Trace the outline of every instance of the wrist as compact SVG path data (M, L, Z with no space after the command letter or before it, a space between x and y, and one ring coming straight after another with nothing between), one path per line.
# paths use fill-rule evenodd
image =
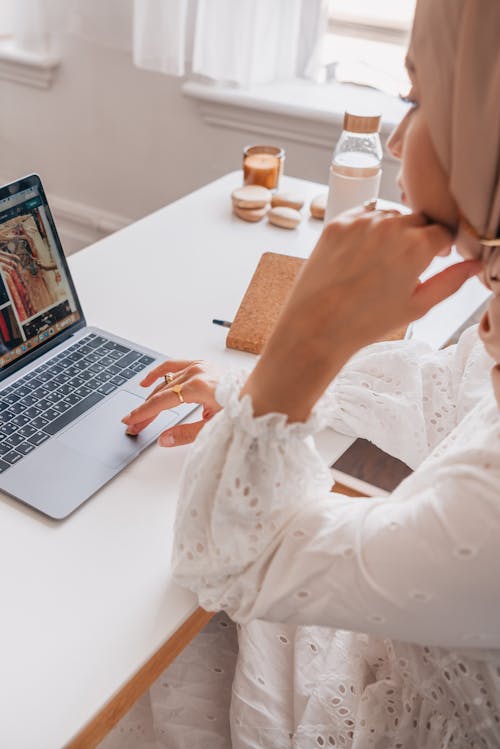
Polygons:
M306 337L299 330L287 329L286 320L283 319L272 335L260 359L242 389L240 395L249 394L252 400L254 416L259 416L266 413L275 412L286 414L290 422L307 420L315 403L321 396L332 380L358 348L339 337L335 342L314 336Z

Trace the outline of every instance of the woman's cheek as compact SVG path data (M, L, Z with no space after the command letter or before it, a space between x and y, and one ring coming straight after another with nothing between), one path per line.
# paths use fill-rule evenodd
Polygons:
M495 362L500 363L500 296L494 296L490 301L486 310L479 324L479 336L483 342L487 352L493 358Z

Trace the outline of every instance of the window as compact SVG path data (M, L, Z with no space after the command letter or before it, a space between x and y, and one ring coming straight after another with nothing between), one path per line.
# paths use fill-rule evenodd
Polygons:
M329 0L329 23L323 51L327 79L332 79L342 82L350 82L373 87L392 94L397 94L406 89L408 84L404 61L416 0L379 0L375 3L371 0Z
M0 0L0 42L4 41L12 38L13 30L13 8L11 2L4 0Z
M47 29L47 25L50 21L49 15L45 12L49 6L44 4L44 0L0 0L0 79L7 80L39 88L47 88L52 84L59 62L58 56L51 43L51 36Z

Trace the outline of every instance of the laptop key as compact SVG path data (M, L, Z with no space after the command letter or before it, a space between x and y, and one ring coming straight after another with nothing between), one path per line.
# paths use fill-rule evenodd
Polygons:
M27 407L32 406L37 403L37 398L30 394L22 398L21 403L22 403Z
M141 354L139 352L132 351L117 361L118 365L123 367L123 368L127 367L132 364L137 360L141 358Z
M17 387L15 391L15 394L19 397L17 398L22 398L27 395L31 392L30 388L25 385L20 385L22 386Z
M143 355L139 361L145 365L143 366L147 366L156 360L152 357L145 355L144 357Z
M13 435L10 439L11 440L15 437L19 435L23 437L23 438L27 438L33 435L37 430L32 424L27 424L18 430L18 432Z
M102 344L107 342L106 339L100 336L94 336L87 344L93 348L99 347Z
M29 454L28 453L35 449L35 445L34 445L29 442L25 442L16 447L15 450L23 455Z
M0 460L0 473L4 472L6 470L10 467L10 465L2 460Z
M107 382L100 385L98 389L99 392L105 394L103 395L107 395L112 392L116 389L117 385L111 382Z
M30 421L29 420L24 414L20 414L15 417L11 421L12 424L19 427L23 426Z
M17 402L10 405L10 409L13 413L18 414L23 412L26 408L22 403L18 402Z
M54 408L50 408L45 411L44 412L43 416L50 421L52 421L60 415L60 412L58 411Z
M142 363L138 362L134 362L130 367L135 373L139 373L139 372L143 371L146 365Z
M54 377L53 382L54 385L62 385L66 383L67 383L70 378L70 376L64 372L61 372Z
M1 424L1 428L2 434L8 436L13 433L17 430L17 426L11 423L7 423L5 424Z
M82 385L74 391L76 394L82 397L86 397L88 395L92 392L92 389L91 389L86 386Z
M37 430L41 430L48 422L48 420L42 416L39 416L31 420L30 425L33 427Z
M76 392L72 392L66 396L64 400L70 404L72 406L76 405L78 402L82 400L82 397L77 394Z
M57 391L61 396L64 395L68 395L68 394L73 392L75 388L70 384L68 382L62 385L61 385Z
M30 437L28 441L34 445L37 446L41 444L51 437L50 436L50 435L40 431L34 434Z
M44 427L44 430L47 434L52 435L56 433L66 426L79 416L81 415L91 408L104 398L104 396L96 391L82 400L72 408L62 414L56 419Z
M43 410L44 411L49 408L51 408L53 404L52 403L48 398L44 398L40 400L39 400L37 405L39 409Z
M16 447L18 445L24 441L24 437L17 432L13 434L7 439L6 444L12 448Z
M109 381L111 383L117 386L119 386L126 382L126 379L118 375L114 375Z
M117 343L113 341L109 342L111 346L111 349L122 353L123 354L130 353L131 349L123 345Z
M2 401L10 405L13 405L18 403L20 399L15 392L11 392L13 393L10 393L6 396L2 395Z
M20 403L13 403L10 408L11 412L17 414L22 414L22 412L26 410L26 406L22 403L18 402Z
M58 390L55 391L50 393L45 397L44 401L48 401L49 402L53 405L61 400L62 396L62 395Z
M61 400L60 402L54 403L53 408L55 410L59 413L63 413L71 408L71 404L69 403L65 400Z
M38 399L44 398L47 394L51 392L49 388L42 386L41 386L32 391L32 395L36 397Z
M121 376L127 379L129 379L133 377L137 374L134 370L126 368L127 369L123 369L120 373Z
M48 369L49 373L55 376L56 375L60 374L63 370L63 366L59 363L55 363Z
M3 460L7 463L12 465L16 463L20 460L21 460L23 456L18 452L14 451L16 450L11 450L11 451L7 453L3 456Z
M29 386L31 393L36 388L42 385L43 384L41 380L37 377L36 376L34 377L30 377L29 382L28 380L27 385Z
M102 371L105 370L105 366L101 363L100 362L96 362L96 363L91 364L88 368L89 371L95 374L97 374Z
M24 415L29 417L31 419L37 416L42 413L42 409L38 408L35 406L30 406L24 413Z
M2 442L1 444L0 442L0 455L2 455L10 451L12 448L8 445Z

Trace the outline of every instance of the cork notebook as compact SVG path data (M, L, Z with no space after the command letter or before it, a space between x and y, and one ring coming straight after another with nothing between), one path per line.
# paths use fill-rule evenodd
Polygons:
M260 355L276 323L282 308L305 261L303 258L267 252L262 255L237 312L226 339L226 347ZM406 329L398 329L384 336L384 340L398 340L404 337Z
M275 325L285 301L305 260L301 258L267 252L262 255L237 312L227 336L226 343L227 347L251 353L260 354Z

